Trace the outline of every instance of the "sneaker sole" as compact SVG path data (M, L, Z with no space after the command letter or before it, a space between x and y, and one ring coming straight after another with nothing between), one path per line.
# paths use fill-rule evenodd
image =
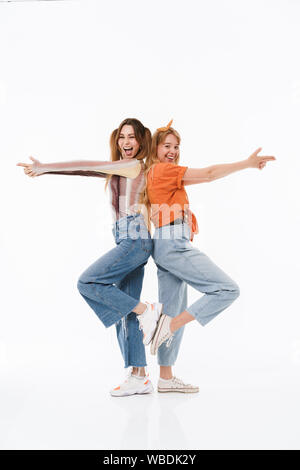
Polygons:
M178 392L179 393L198 393L199 391L199 389L194 390L192 389L170 389L172 388L166 389L162 389L158 388L157 391L160 393Z
M164 318L162 318L162 314L161 314L157 324L157 327L153 335L152 343L150 349L151 354L154 355L157 353L157 349L158 349L157 345L158 341L158 337L162 327L164 320Z
M149 386L145 387L142 391L138 391L125 393L119 394L110 392L110 395L113 397L121 397L130 396L138 394L149 394L153 392L154 392L154 390L152 384Z
M152 340L157 328L158 322L161 315L162 314L163 304L159 303L158 302L159 307L159 311L158 318L155 328L151 333L152 334L148 335L146 339L143 339L143 343L145 346L149 345Z

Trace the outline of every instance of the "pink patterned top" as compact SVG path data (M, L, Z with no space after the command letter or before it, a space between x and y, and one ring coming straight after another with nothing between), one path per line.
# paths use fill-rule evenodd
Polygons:
M55 174L76 175L97 177L106 178L107 175L112 175L109 182L110 200L113 218L114 222L125 216L132 215L140 212L140 208L139 203L140 195L145 183L144 172L144 162L134 159L125 159L116 161L76 161L57 163L43 164L34 170L39 174Z

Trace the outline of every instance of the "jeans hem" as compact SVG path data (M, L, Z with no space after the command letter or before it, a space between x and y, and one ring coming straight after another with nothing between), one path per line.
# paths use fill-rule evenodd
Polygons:
M128 316L132 311L132 309L130 310L124 314L120 313L120 316L115 320L111 321L111 320L107 322L106 323L105 318L101 318L98 316L101 320L105 327L108 328L113 325L117 323L124 317ZM135 308L138 304L141 301L138 301L136 305L132 308ZM108 317L111 317L111 315L108 315ZM133 313L135 313L134 311Z
M158 363L159 366L168 367L174 367L175 365L175 363L171 364L164 364Z
M214 317L209 319L205 321L205 320L198 317L199 314L198 313L194 313L192 307L188 308L185 310L191 315L203 326L204 326L210 321L214 319L218 314L214 315ZM203 309L206 306L202 306Z
M130 364L126 365L125 363L124 368L135 367L147 367L147 364L139 365L134 364Z

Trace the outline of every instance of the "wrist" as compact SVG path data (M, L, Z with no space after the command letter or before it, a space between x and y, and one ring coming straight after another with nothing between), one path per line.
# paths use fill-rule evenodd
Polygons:
M247 159L246 159L241 162L242 164L242 169L246 169L251 167L251 165L248 157Z
M40 163L37 165L36 166L35 170L38 175L41 175L45 173L46 165L41 163Z

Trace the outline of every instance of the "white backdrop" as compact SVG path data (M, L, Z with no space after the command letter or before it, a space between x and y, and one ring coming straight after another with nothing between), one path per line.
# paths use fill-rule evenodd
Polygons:
M299 301L299 120L300 114L299 1L176 0L126 1L69 0L68 1L0 3L1 243L1 312L0 351L2 426L0 432L1 448L92 448L99 449L138 448L299 448L300 336ZM262 170L248 169L214 182L187 188L192 209L197 215L200 231L194 242L240 285L241 295L233 305L204 328L194 322L187 326L175 374L186 380L200 385L200 393L195 396L152 396L112 399L107 391L123 379L123 363L113 328L106 330L76 289L77 278L89 265L113 246L109 203L102 179L48 175L31 179L15 163L29 161L30 154L44 162L84 159L109 160L109 134L126 117L136 117L153 131L171 120L182 136L181 163L195 168L245 159L258 147L263 147L261 154L277 156ZM151 259L147 265L142 300L157 299L156 267ZM158 372L155 359L149 355L149 372L155 386ZM192 303L199 294L191 289L188 296Z

